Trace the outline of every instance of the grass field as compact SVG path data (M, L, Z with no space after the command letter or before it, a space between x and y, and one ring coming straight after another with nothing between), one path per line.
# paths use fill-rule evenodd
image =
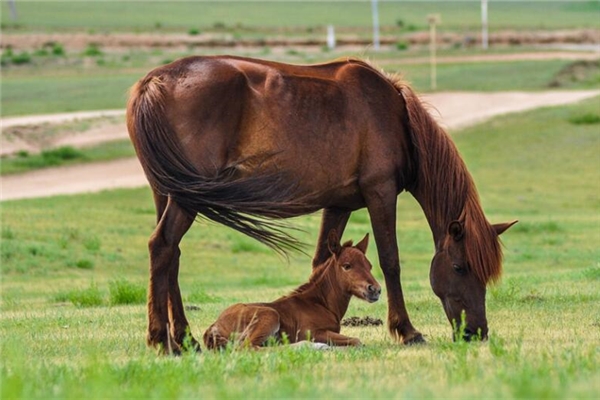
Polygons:
M63 1L17 2L18 20L11 20L7 2L3 2L1 20L4 28L10 32L43 31L67 31L80 30L98 33L120 31L186 32L193 27L202 30L217 28L231 30L273 30L281 32L288 30L300 30L307 33L331 23L339 28L350 27L368 32L372 24L370 1L344 1L207 1L185 2L132 1L122 2L88 0L75 2ZM583 1L490 1L489 6L489 25L491 30L506 29L530 29L598 28L600 9L597 0ZM427 14L441 13L443 28L454 32L480 28L480 1L379 1L380 24L385 28L399 31L398 21L402 22L402 29L427 30Z
M31 66L4 71L0 87L2 94L2 116L8 116L64 112L86 110L124 108L129 87L152 68L161 64L157 60L155 64L148 63L141 67L121 62L117 65L85 67L77 66L46 68ZM463 90L486 91L509 90L539 90L548 89L553 77L573 62L565 60L549 60L545 61L528 61L461 63L440 64L437 69L438 90ZM430 72L428 64L409 65L393 64L393 60L384 58L386 71L403 73L418 91L425 92L430 90ZM582 80L568 83L567 88L600 88L600 69L597 68ZM306 56L299 59L284 55L283 60L299 63L324 61L335 58L335 55L323 54L316 56ZM162 56L171 60L176 57Z
M396 398L419 397L444 398L593 398L600 390L600 250L600 167L599 97L579 104L506 116L456 134L454 138L477 183L488 218L493 222L520 219L518 224L502 236L505 247L505 271L503 281L489 290L487 306L491 337L486 343L453 343L441 305L428 286L428 268L433 248L426 222L415 201L407 195L400 195L398 219L404 290L413 322L427 336L427 346L405 347L392 343L384 327L343 328L343 333L361 338L366 347L322 352L276 348L255 352L187 354L178 359L159 357L144 345L146 319L142 293L147 281L147 240L155 221L148 189L107 191L97 194L2 202L0 335L2 398L88 398L127 397L160 398ZM310 256L295 254L286 262L263 247L225 228L201 222L186 235L182 244L181 284L185 303L196 307L187 313L197 338L223 308L234 302L270 300L291 290L309 276ZM347 315L386 317L386 301L368 304L354 300ZM354 214L344 238L360 239L370 228L367 214L363 211ZM304 230L297 235L311 245L320 223L317 214L291 221ZM377 265L375 248L372 244L367 255ZM375 277L383 279L376 266Z

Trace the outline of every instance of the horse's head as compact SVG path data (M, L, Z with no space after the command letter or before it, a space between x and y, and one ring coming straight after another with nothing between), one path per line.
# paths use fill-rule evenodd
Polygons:
M437 245L436 253L432 261L430 272L430 280L433 291L440 299L447 316L454 329L453 338L457 340L457 334L461 334L464 340L481 339L487 338L488 330L485 306L486 286L489 280L499 276L501 259L501 254L497 237L516 222L501 224L491 225L488 236L481 235L476 239L466 231L462 222L452 221L449 225L445 236ZM468 252L477 253L476 249L480 252L474 256ZM487 263L496 265L480 265Z
M377 302L381 293L381 287L371 273L372 265L366 257L366 252L369 238L368 234L355 246L351 246L351 242L341 245L336 231L332 230L328 236L328 248L334 258L334 263L328 268L335 268L335 280L340 287L347 292L357 297L370 302Z

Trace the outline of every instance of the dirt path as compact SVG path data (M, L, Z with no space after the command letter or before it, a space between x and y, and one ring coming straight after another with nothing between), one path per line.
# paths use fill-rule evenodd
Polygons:
M108 189L141 187L148 184L136 159L123 159L109 162L46 169L23 174L1 177L0 201L88 192L95 192ZM449 92L424 95L423 99L432 106L431 112L437 120L451 132L483 121L497 115L527 110L540 107L567 104L600 95L600 89L586 91L553 91L528 93L520 92L482 93L460 92ZM102 115L123 115L123 110L113 110L94 112L13 118L1 119L2 129L19 125L38 124L45 121L62 122L82 118L90 118ZM93 137L82 138L82 136L90 136L90 132L57 138L60 144L90 143L125 138L127 135L124 123L109 124L103 129L92 130ZM8 145L3 138L3 148Z

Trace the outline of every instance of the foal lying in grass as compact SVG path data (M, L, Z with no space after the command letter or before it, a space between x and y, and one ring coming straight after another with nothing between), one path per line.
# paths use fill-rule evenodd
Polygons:
M361 344L359 339L340 335L340 323L347 310L352 295L370 302L378 301L381 291L381 287L370 272L372 267L365 255L368 243L368 234L354 247L351 241L341 246L336 231L331 231L328 237L328 247L331 255L324 263L315 267L309 281L295 290L290 294L270 303L236 304L226 309L204 334L204 342L207 347L213 349L223 348L230 342L239 345L257 348L265 345L270 338L280 342L285 335L289 344L307 340L337 346L356 346Z

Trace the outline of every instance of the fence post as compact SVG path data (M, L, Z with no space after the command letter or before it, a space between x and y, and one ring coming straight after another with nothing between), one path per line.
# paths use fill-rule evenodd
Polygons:
M437 73L436 69L437 65L436 54L436 25L441 22L441 16L438 14L429 14L427 18L430 28L430 56L431 78L431 89L436 91L437 85Z

